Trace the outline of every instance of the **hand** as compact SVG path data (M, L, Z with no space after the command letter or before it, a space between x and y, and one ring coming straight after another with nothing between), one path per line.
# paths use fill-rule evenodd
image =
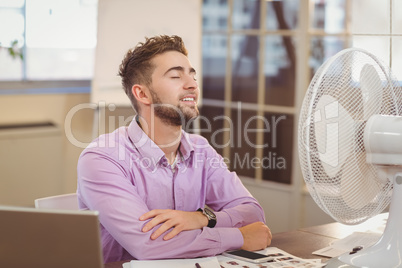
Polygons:
M165 232L171 228L174 228L163 237L164 240L168 240L172 238L178 234L182 231L189 230L200 229L208 225L208 221L207 217L198 211L193 212L165 209L156 209L148 212L142 215L139 219L142 221L152 218L142 229L143 232L147 232L152 229L159 224L162 224L157 230L152 233L151 239L156 239Z
M243 236L244 240L243 247L242 245L241 249L252 251L264 249L270 245L271 244L272 236L270 229L262 222L256 222L239 228Z

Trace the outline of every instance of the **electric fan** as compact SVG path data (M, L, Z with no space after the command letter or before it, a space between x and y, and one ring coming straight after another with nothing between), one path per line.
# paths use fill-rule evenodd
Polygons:
M346 224L358 224L384 211L391 202L386 229L378 242L353 254L347 253L328 261L327 267L402 267L402 90L390 70L369 52L356 48L344 49L326 61L318 70L310 84L302 105L298 129L298 144L301 169L308 189L312 197L321 209L337 221Z

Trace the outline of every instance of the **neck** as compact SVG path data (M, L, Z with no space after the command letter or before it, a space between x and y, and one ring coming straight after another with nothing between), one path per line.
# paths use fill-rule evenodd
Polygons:
M162 122L159 118L155 117L152 119L145 116L137 116L137 121L143 130L147 135L155 144L159 146L164 153L170 165L174 162L180 142L182 133L182 126L173 126Z

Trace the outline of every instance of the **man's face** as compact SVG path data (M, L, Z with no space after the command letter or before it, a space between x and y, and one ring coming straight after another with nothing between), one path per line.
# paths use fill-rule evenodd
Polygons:
M178 126L199 115L197 104L199 93L198 85L195 79L195 71L186 56L176 51L168 51L155 57L152 61L153 65L156 67L152 75L152 82L149 88L153 103L153 107L154 115L161 119L165 123L171 125Z

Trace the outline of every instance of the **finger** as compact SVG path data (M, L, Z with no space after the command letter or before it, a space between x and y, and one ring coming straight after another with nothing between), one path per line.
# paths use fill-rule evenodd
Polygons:
M269 230L267 242L267 247L270 246L270 245L272 241L272 234L270 230Z
M144 220L146 220L157 216L158 215L162 214L165 210L155 209L156 210L152 210L147 212L142 215L141 215L139 219L143 221Z
M172 239L174 237L182 231L182 228L178 227L180 226L176 226L171 230L173 231L171 231L163 237L163 240L167 241L168 240Z
M266 246L267 247L271 245L272 240L268 240L268 242Z
M155 217L147 223L146 223L142 229L143 232L147 232L152 229L159 224L160 224L168 220L160 215L159 215Z
M157 238L171 228L174 227L171 223L172 222L168 221L166 222L159 227L156 231L152 233L151 238L153 240L157 239Z

